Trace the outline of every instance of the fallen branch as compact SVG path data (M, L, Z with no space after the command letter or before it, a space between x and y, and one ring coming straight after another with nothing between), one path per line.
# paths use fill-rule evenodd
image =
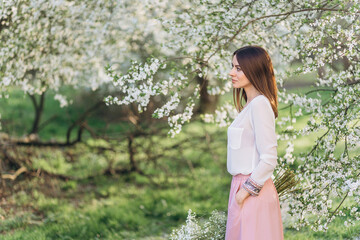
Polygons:
M15 173L16 174L2 174L2 179L9 179L14 181L20 174L27 171L27 168L23 167L19 168Z

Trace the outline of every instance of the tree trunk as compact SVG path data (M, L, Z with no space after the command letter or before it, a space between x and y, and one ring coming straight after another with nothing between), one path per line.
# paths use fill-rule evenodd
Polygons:
M318 68L317 71L319 77L322 78L325 76L326 72L324 67L322 66Z
M195 114L212 113L214 113L218 104L219 99L219 95L209 95L207 91L207 88L209 84L209 81L206 79L202 77L197 76L197 82L199 83L200 87L200 102L198 108L195 112Z
M36 98L34 95L28 94L28 95L32 101L35 111L35 117L33 123L32 129L30 132L30 134L37 134L39 129L39 126L43 111L44 107L45 96L45 92L43 92L40 96L39 102L37 102Z
M128 137L128 147L130 163L130 171L134 172L141 172L141 171L138 167L137 163L135 159L135 150L133 144L134 137L131 133Z
M80 142L81 140L81 134L83 129L86 124L85 122L87 117L94 111L96 110L103 105L105 105L105 103L101 100L97 102L83 113L79 116L77 120L73 122L74 123L70 125L67 131L66 138L66 143L69 144L71 143L71 133L77 125L79 128L77 140L74 141L76 142Z

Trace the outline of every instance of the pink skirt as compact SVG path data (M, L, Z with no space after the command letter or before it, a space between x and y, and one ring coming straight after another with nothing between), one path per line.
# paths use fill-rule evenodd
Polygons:
M249 196L245 199L241 209L237 202L236 203L235 194L250 175L239 174L232 177L231 186L229 198L225 240L283 240L283 227L279 199L273 180L270 178L266 181L258 196Z

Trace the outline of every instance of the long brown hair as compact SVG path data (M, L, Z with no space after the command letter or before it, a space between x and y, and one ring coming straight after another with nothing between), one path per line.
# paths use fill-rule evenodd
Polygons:
M245 46L237 50L233 53L233 57L235 54L239 65L247 78L254 87L258 91L262 94L267 97L271 104L275 117L276 119L278 116L278 112L277 108L278 104L277 95L277 88L272 62L270 57L266 50L259 46ZM235 107L239 113L243 108L241 101L243 99L247 101L246 91L242 88L233 88L233 96Z

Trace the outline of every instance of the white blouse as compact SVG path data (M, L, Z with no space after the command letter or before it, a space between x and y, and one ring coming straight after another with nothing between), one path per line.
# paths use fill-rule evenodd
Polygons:
M277 164L277 136L275 130L275 116L268 98L263 95L258 95L248 103L229 126L227 132L228 141L227 144L227 170L231 175L235 175L241 173L246 175L251 173L251 178L258 184L263 185L272 175L273 171Z

